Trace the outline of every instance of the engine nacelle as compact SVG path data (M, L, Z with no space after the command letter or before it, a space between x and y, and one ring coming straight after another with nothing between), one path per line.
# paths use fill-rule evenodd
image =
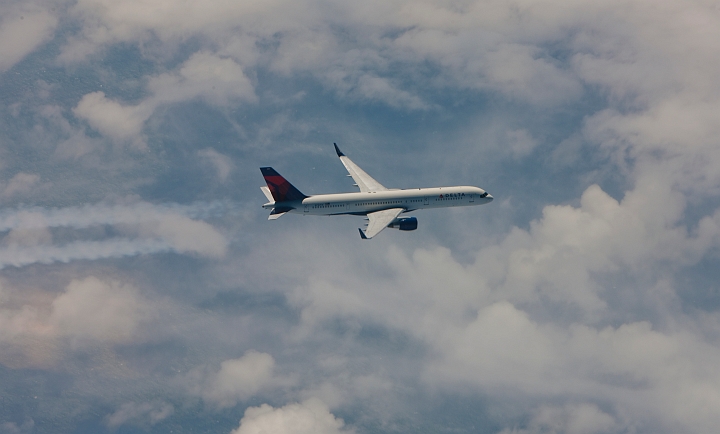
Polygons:
M406 217L402 218L397 218L392 222L388 226L388 228L398 229L402 231L409 231L416 230L418 225L417 218L413 217Z

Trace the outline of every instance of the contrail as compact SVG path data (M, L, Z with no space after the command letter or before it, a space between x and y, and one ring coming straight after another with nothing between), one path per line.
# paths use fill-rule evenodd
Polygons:
M181 215L189 218L202 220L220 216L239 209L238 204L227 201L214 201L212 202L198 202L186 205L176 204L163 204L157 205L146 202L140 202L128 205L117 205L95 204L77 207L53 208L30 207L4 211L0 211L0 232L16 229L31 229L61 227L67 227L79 229L102 225L131 224L159 220L169 215Z
M125 239L121 238L104 241L79 241L60 246L51 245L27 246L15 246L0 250L0 270L9 266L20 267L36 263L47 264L58 262L66 263L74 260L92 260L115 257L121 257L166 252L176 250L163 240L155 239Z
M103 240L80 240L62 244L48 244L26 245L11 241L0 249L0 270L9 266L20 267L36 263L47 264L57 262L66 263L75 260L91 260L167 252L190 253L214 257L223 256L228 242L215 228L201 220L222 216L240 209L238 204L228 201L198 202L186 205L174 204L154 204L143 202L126 205L93 204L76 207L56 208L34 207L0 211L0 232L64 227L78 230L95 226L116 225L139 228L137 238L120 237Z

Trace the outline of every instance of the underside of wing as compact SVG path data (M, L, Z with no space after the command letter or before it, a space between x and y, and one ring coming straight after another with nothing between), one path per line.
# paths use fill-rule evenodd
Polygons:
M359 188L361 192L384 191L388 189L370 176L341 152L336 144L334 144L336 152L341 161Z
M360 228L360 234L363 239L368 239L372 238L384 229L392 222L396 219L398 215L405 210L402 208L394 208L392 209L382 210L367 214L369 220L367 228L364 231Z

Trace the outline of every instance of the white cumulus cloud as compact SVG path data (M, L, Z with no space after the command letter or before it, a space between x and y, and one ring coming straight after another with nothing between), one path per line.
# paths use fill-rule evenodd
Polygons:
M222 408L235 406L240 401L245 401L256 394L272 382L275 362L271 355L251 350L245 353L241 358L226 360L221 363L219 371L209 376L202 387L201 395L205 401Z
M59 334L78 339L89 339L107 342L125 342L132 338L141 322L151 314L151 308L138 292L137 288L114 281L107 282L91 276L83 280L73 280L67 287L65 292L53 300L51 313L48 322Z
M150 78L147 85L149 96L136 105L127 105L107 98L104 92L98 91L84 95L73 111L76 116L87 121L95 129L112 139L123 141L129 141L142 148L145 144L141 135L145 123L160 105L201 98L214 105L226 106L233 101L255 101L256 97L252 83L243 71L242 67L230 58L225 58L203 51L193 54L176 72L161 74Z
M58 19L44 7L29 1L25 4L8 2L7 4L0 6L0 72L6 71L43 43L50 39L57 25Z
M266 404L256 407L251 407L246 410L239 427L231 432L231 434L261 434L265 433L282 434L329 434L354 433L354 429L345 429L343 420L335 417L323 402L315 398L311 398L301 403L290 404L276 409Z
M71 348L88 348L128 343L143 339L139 330L152 319L157 312L156 304L141 294L137 287L114 280L102 280L94 275L80 279L74 279L68 283L63 292L56 294L50 292L28 288L21 290L3 282L0 288L0 362L11 367L44 367L53 366L64 358L70 349L66 343L71 342Z

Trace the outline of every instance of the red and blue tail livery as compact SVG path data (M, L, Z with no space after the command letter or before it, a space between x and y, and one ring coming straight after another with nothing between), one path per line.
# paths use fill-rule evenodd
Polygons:
M260 169L275 202L282 202L301 201L308 197L302 193L281 175L271 167L262 167Z
M401 214L427 208L469 206L485 204L492 201L493 197L481 188L472 186L462 186L404 189L388 189L365 172L344 154L335 143L335 151L360 191L351 193L326 194L306 196L270 167L260 168L268 186L260 187L269 202L262 207L271 210L268 220L275 220L287 213L307 215L345 215L366 216L367 224L365 229L359 228L361 239L371 239L387 227L404 231L417 230L418 224L416 217L400 217Z

